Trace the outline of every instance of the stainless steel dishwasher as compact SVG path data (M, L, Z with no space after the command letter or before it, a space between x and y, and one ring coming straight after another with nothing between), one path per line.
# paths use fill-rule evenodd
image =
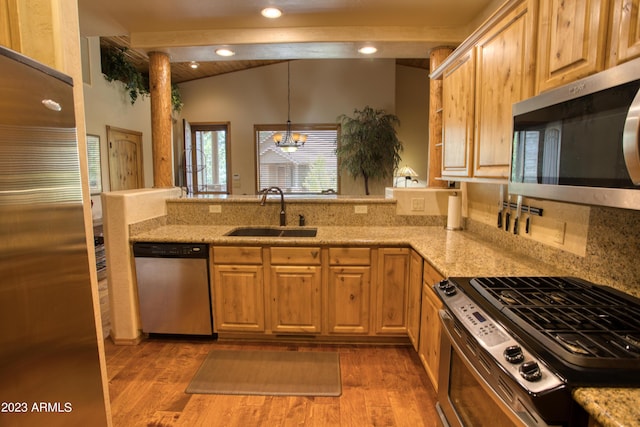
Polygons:
M209 287L208 246L203 244L154 243L138 242L133 245L142 331L146 333L198 335L213 335L210 292Z

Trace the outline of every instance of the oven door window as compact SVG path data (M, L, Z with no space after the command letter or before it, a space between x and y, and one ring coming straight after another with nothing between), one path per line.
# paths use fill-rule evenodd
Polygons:
M454 409L464 426L480 426L511 427L515 425L495 402L493 398L487 394L485 390L478 382L455 351L452 351L451 356L449 387L449 399Z

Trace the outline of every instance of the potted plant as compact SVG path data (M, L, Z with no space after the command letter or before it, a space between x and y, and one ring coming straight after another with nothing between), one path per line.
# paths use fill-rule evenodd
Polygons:
M336 152L341 170L346 170L354 179L362 176L364 180L365 194L369 196L369 179L383 179L391 177L399 162L403 144L397 139L396 126L400 125L398 117L381 109L374 109L366 105L362 110L354 109L354 118L343 114L336 118L341 125L340 145L336 148Z
M144 74L136 68L126 55L127 48L103 47L101 50L101 58L102 72L106 80L110 82L115 81L119 81L123 83L129 95L132 106L139 97L145 97L149 95L149 79L148 74ZM171 89L171 101L173 111L178 112L182 109L183 104L179 90L176 84L172 84Z

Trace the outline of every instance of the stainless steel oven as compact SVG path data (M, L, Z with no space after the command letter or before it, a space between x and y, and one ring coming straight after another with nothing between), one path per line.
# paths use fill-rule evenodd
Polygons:
M439 311L443 328L441 348L438 407L441 422L443 426L459 427L482 426L508 427L517 426L549 426L529 401L528 393L520 390L487 350L483 349L474 335L483 336L492 336L492 347L510 345L508 335L500 325L491 322L483 311L472 305L469 311L473 332L469 330L445 310ZM547 383L554 387L564 387L561 380L553 376L544 368Z
M576 278L558 277L484 277L480 278L450 278L435 285L434 289L443 302L440 318L443 329L442 336L437 408L443 426L465 427L482 426L516 426L539 427L549 426L584 427L588 425L588 417L584 409L573 400L571 393L575 387L640 386L640 300L611 288L590 283Z

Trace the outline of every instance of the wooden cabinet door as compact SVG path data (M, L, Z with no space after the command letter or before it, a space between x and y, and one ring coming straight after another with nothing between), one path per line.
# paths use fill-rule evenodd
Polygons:
M406 335L407 331L406 324L406 319L408 296L409 262L409 248L381 248L378 252L378 270L376 288L375 323L375 334L385 334Z
M436 391L438 390L441 328L440 321L438 313L442 306L441 302L433 290L431 285L425 282L422 291L422 301L421 320L420 337L418 353L422 363L430 380Z
M412 250L410 261L410 273L408 287L407 333L416 351L418 350L420 325L421 295L423 276L423 259L418 253Z
M442 176L462 176L467 177L471 176L474 117L475 83L475 71L474 54L473 50L456 61L444 72L442 87L443 92L442 143Z
M327 293L327 312L328 332L334 334L368 334L370 329L370 318L369 313L370 308L371 266L335 266L329 268L329 277Z
M533 27L529 9L529 3L525 1L518 5L493 27L476 45L476 89L474 151L474 177L508 179L512 136L512 104L531 96L533 83L532 73L534 64L532 50L533 36L531 32Z
M613 5L612 28L611 26L609 67L631 60L640 56L640 0L614 0Z
M311 333L315 334L321 332L321 266L277 266L271 266L270 282L271 314L271 328L274 333Z
M263 280L263 267L258 265L213 265L212 295L214 312L214 328L215 332L234 331L264 332L265 327Z
M604 69L606 35L608 19L608 0L541 0L539 10L538 43L538 62L537 93L559 86L600 71Z

